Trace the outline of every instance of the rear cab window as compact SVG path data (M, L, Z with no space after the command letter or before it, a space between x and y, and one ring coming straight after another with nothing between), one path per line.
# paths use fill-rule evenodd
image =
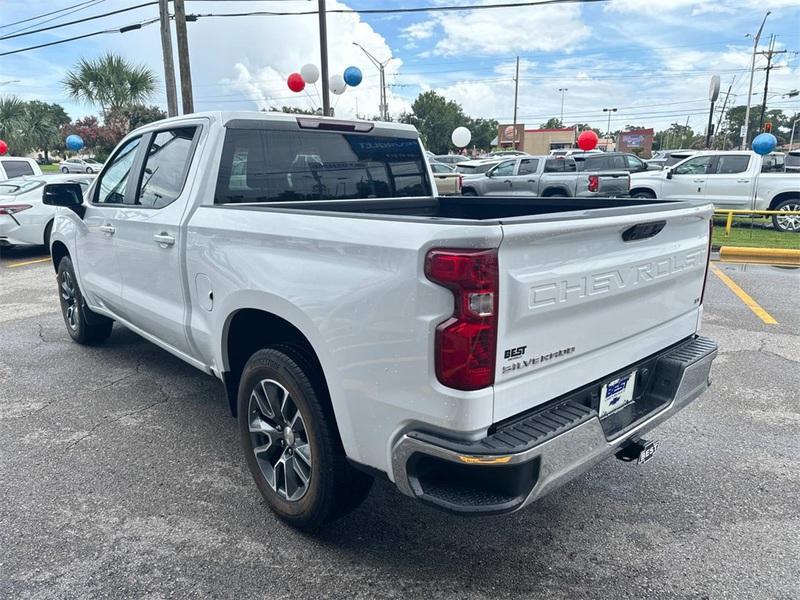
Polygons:
M428 182L426 163L418 139L342 132L269 129L227 128L216 188L214 204L322 200L332 200L429 196L431 187Z
M6 174L6 177L10 179L12 178L25 176L34 175L33 169L30 163L24 160L9 160L8 159L0 161Z
M555 159L547 159L545 163L544 172L551 173L570 172L574 172L577 170L576 163L574 160L567 158L557 158Z
M717 164L714 173L719 174L733 174L746 172L748 168L750 160L750 155L720 155L717 159Z

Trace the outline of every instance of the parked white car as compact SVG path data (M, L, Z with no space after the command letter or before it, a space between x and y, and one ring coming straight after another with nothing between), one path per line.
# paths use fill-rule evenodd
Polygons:
M408 125L273 113L219 112L192 114L146 125L124 138L82 203L75 184L46 185L43 201L61 207L53 228L51 251L66 330L77 343L98 344L110 337L115 320L223 383L232 412L238 419L244 458L267 505L295 527L314 529L352 510L366 497L374 475L384 476L406 494L438 508L465 515L498 514L518 510L612 455L646 461L657 447L642 436L705 392L717 345L699 335L710 246L711 204L620 199L436 196L416 130ZM678 445L691 431L677 427L669 435Z
M40 167L34 159L23 157L0 156L0 181L27 176L34 176L43 175Z
M85 173L90 174L97 173L103 168L103 163L90 158L69 158L59 162L59 169L63 174L72 173Z
M666 199L699 199L713 202L716 208L752 210L800 211L800 173L786 172L762 172L763 160L761 156L751 151L699 151L690 157L661 171L647 171L631 174L631 188L630 193L631 197ZM784 216L777 215L772 218L775 229L786 231L800 231L800 217L788 215Z
M0 182L0 245L42 245L49 246L51 228L56 211L56 207L44 205L42 201L43 186L48 183L66 182L79 184L84 191L88 188L95 176L87 175L62 175L54 174L12 179Z

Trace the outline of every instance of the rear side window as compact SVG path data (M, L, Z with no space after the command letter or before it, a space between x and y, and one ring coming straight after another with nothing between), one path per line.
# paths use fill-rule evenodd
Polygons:
M12 178L29 175L34 175L34 172L29 162L17 160L5 160L1 162L6 174L7 178Z
M197 127L183 127L158 132L152 136L145 160L144 168L135 203L144 207L155 208L162 208L170 204L177 199L182 189L191 159L194 138Z
M518 174L521 175L525 175L536 174L538 170L538 159L522 159L520 163Z
M576 162L573 160L563 158L559 159L548 159L545 163L545 172L572 172L576 171Z
M717 167L715 172L718 174L732 174L745 172L748 167L750 157L746 155L720 155L718 159Z
M429 195L424 157L416 139L329 132L234 129L227 129L216 189L215 203L263 202L422 196Z

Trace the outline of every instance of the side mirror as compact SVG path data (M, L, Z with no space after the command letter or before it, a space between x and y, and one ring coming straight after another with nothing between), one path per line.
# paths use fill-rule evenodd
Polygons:
M666 169L666 173L665 175L666 179L672 179L673 175L673 173L672 169Z
M51 206L58 206L68 208L76 212L80 217L83 210L83 190L80 184L74 183L53 183L44 185L42 196L42 200L43 204Z

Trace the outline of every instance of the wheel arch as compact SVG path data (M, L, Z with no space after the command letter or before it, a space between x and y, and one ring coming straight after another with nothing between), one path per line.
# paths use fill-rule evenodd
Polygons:
M645 193L649 195L653 198L657 198L657 195L653 189L646 187L636 187L629 190L629 197L634 197L635 194L640 193Z
M567 189L561 186L552 186L545 189L542 193L541 197L556 197L558 196L571 197L571 195Z
M67 246L61 240L57 240L52 242L51 251L51 257L55 272L59 271L58 270L58 266L61 260L66 256L70 256Z
M768 210L775 210L779 204L787 200L800 200L800 191L788 191L777 194L771 201Z

